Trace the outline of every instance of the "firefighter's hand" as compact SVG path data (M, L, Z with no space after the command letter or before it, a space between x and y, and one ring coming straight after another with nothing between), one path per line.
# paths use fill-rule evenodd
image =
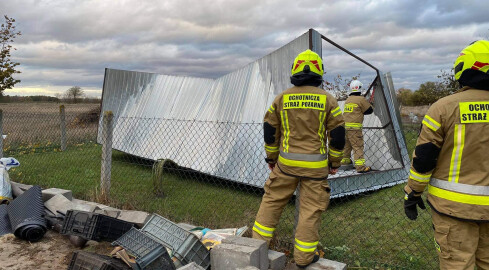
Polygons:
M276 164L275 163L271 164L273 163L268 163L268 166L271 171L273 171L274 168Z
M330 168L329 170L329 174L334 175L338 172L338 168Z
M420 193L417 197L414 192L412 192L408 194L405 191L404 204L404 208L406 216L411 220L416 220L418 215L417 206L422 209L426 209L425 205L422 198Z

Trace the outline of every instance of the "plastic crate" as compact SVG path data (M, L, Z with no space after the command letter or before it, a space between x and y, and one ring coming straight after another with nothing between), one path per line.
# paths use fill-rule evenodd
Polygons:
M208 249L203 245L197 237L188 237L182 246L176 251L172 254L184 265L194 262L205 269L210 269L210 253Z
M150 236L132 227L127 233L112 243L115 246L121 246L129 252L133 256L136 258L136 262L140 269L149 270L174 270L175 267L165 247Z
M68 270L129 270L132 269L120 260L106 256L98 254L81 251L75 251L72 257Z
M210 265L210 252L200 241L195 235L189 232L170 221L158 215L154 214L146 223L141 230L150 235L163 245L171 249L172 249L173 255L184 265L193 262L206 269L208 269Z
M61 232L61 234L79 236L87 240L102 241L113 241L117 239L132 228L135 224L100 214L82 211L68 210Z

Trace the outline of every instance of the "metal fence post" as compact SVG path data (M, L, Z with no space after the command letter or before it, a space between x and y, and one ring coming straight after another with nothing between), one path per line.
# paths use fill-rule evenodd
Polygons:
M0 108L0 158L3 158L3 112Z
M110 193L111 177L111 167L112 151L113 129L113 115L112 111L105 111L103 116L102 137L102 143L101 176L101 195L108 198Z
M61 151L65 151L67 146L66 129L66 122L65 111L65 107L64 105L60 105L60 120L61 138Z

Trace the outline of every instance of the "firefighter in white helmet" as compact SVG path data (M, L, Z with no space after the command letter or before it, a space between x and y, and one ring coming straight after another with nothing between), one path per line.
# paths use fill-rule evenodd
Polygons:
M405 193L404 207L407 217L413 221L418 217L417 207L425 209L421 195L428 185L428 203L431 207L432 220L434 231L434 246L438 252L441 269L470 269L489 270L489 264L489 112L489 41L480 40L463 49L454 64L455 78L463 89L457 93L440 99L430 107L422 122L422 128L414 152L408 182L404 189Z
M364 150L364 141L362 129L363 125L364 116L373 113L373 106L362 96L362 92L363 84L357 80L353 80L350 84L351 93L345 102L344 111L343 113L345 122L346 132L346 142L344 150L344 157L342 160L342 165L352 164L352 148L353 150L354 164L358 173L365 173L371 171L370 167L365 165Z
M292 66L291 75L291 82L294 86L284 91L276 97L264 117L264 136L266 155L266 161L271 171L270 175L264 186L265 192L253 228L253 238L263 239L270 243L284 208L300 184L300 213L295 234L294 257L297 267L304 268L319 259L317 248L319 239L318 231L322 213L326 210L329 202L330 190L327 179L328 175L336 173L343 155L342 151L345 143L345 131L342 113L335 98L324 90L319 87L323 80L323 66L321 56L310 50L306 50L297 56Z

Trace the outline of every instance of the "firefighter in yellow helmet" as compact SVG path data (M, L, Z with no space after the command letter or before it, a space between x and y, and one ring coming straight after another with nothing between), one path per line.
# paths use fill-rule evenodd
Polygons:
M294 86L284 91L276 97L264 117L264 139L267 158L265 159L271 171L264 187L265 192L253 228L253 238L263 239L269 243L284 208L298 186L300 186L300 213L295 235L294 256L297 266L303 268L319 259L317 248L319 237L318 231L321 213L326 210L329 202L330 190L327 180L328 174L335 174L342 158L345 139L345 131L342 113L336 99L330 94L318 87L322 84L323 67L322 60L319 55L310 50L306 50L296 57L292 66L291 75L291 82Z
M364 141L362 129L363 125L364 116L373 113L373 106L361 95L363 84L357 80L353 80L350 84L351 93L345 102L344 113L346 132L346 142L344 150L344 157L342 161L342 165L352 164L351 153L353 148L355 167L358 173L365 173L371 171L370 167L365 165L364 150Z
M441 269L474 269L474 265L480 270L489 269L489 95L489 41L483 40L472 43L462 51L454 63L455 78L463 88L457 93L439 100L430 107L422 122L423 126L415 148L408 182L404 189L405 193L404 207L406 215L412 220L417 218L417 206L424 210L425 208L421 195L428 185L428 203L431 207L435 245L438 252Z

